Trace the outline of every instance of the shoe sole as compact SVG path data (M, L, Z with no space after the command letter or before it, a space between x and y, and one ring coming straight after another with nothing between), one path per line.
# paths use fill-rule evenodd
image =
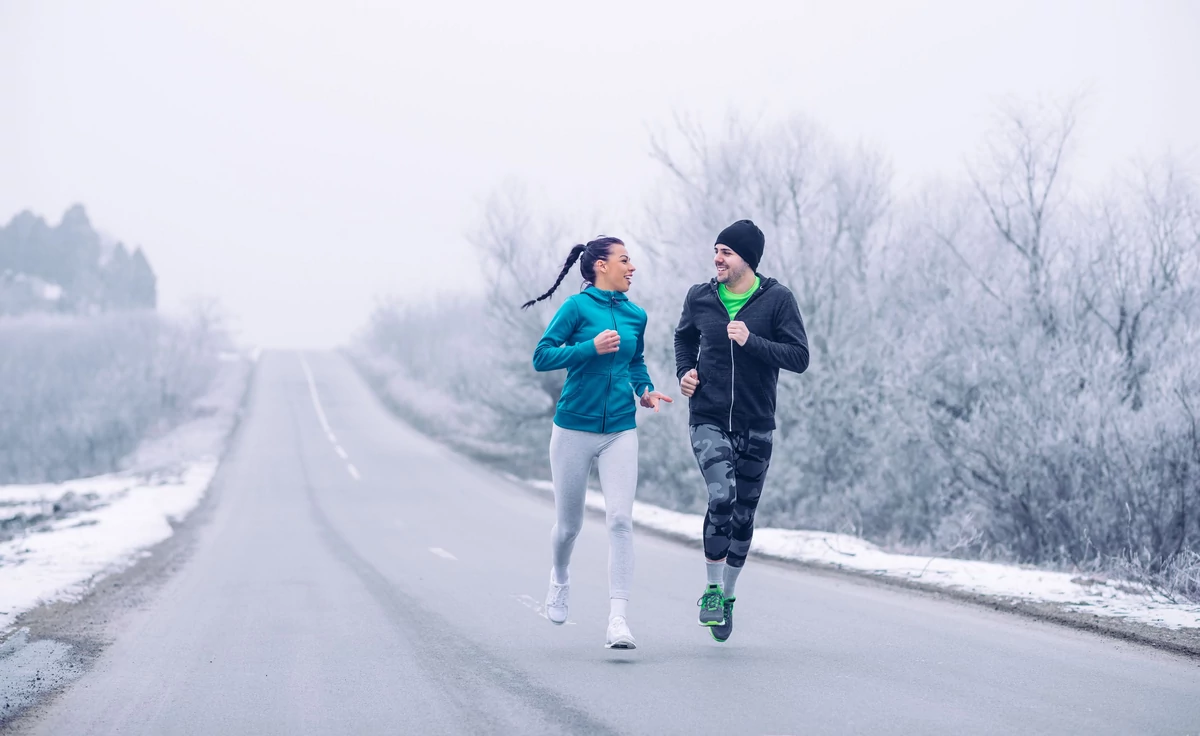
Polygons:
M723 618L722 620L709 622L701 621L699 623L700 626L705 627L723 626L726 622Z
M616 642L608 643L604 644L606 649L632 650L637 648L635 643L631 640L619 640Z

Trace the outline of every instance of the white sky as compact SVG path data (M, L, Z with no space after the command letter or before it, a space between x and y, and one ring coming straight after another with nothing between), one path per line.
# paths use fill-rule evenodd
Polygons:
M1135 156L1153 156L1170 149L1194 156L1200 147L1200 4L1184 0L1041 2L609 2L585 11L566 3L358 3L303 0L185 2L0 0L0 221L28 207L56 223L70 203L83 202L98 228L146 251L159 277L161 305L172 310L193 295L214 295L237 317L243 338L272 346L326 346L344 340L365 321L374 297L390 293L421 299L433 293L478 288L479 275L465 237L489 192L509 180L522 180L551 207L616 234L632 223L658 172L648 157L648 130L667 125L675 109L716 121L732 108L775 116L803 112L844 139L873 142L891 157L901 185L939 173L954 174L979 141L996 103L1011 96L1029 99L1089 91L1076 176L1094 178ZM531 274L531 294L546 279Z

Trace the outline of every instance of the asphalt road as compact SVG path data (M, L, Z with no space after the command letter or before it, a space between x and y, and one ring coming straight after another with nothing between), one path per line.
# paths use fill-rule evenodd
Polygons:
M186 562L139 609L125 615L119 632L88 673L15 728L37 734L610 734L1200 734L1200 663L1131 644L911 592L754 561L740 579L737 629L728 644L716 644L694 620L704 574L699 550L637 533L637 569L629 619L640 648L630 652L606 651L606 540L601 522L590 517L576 548L570 625L554 628L539 612L549 570L550 503L457 457L391 417L344 359L333 353L265 353L245 420L219 478L215 506Z

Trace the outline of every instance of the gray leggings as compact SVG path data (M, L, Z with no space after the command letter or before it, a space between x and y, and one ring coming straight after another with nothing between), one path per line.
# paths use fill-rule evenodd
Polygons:
M561 571L567 570L575 541L583 525L587 482L593 460L597 460L602 489L604 494L609 541L609 580L610 598L628 599L633 575L632 510L637 481L638 441L636 429L604 434L565 429L554 424L550 445L550 459L555 493L556 523L552 531L552 553L554 567Z

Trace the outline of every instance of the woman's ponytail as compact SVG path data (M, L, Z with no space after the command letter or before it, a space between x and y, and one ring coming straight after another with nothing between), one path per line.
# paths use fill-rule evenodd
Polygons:
M521 308L526 309L532 306L538 302L549 298L556 290L572 267L587 247L582 244L577 244L572 248L560 273L554 284L547 292L540 296L523 304Z

